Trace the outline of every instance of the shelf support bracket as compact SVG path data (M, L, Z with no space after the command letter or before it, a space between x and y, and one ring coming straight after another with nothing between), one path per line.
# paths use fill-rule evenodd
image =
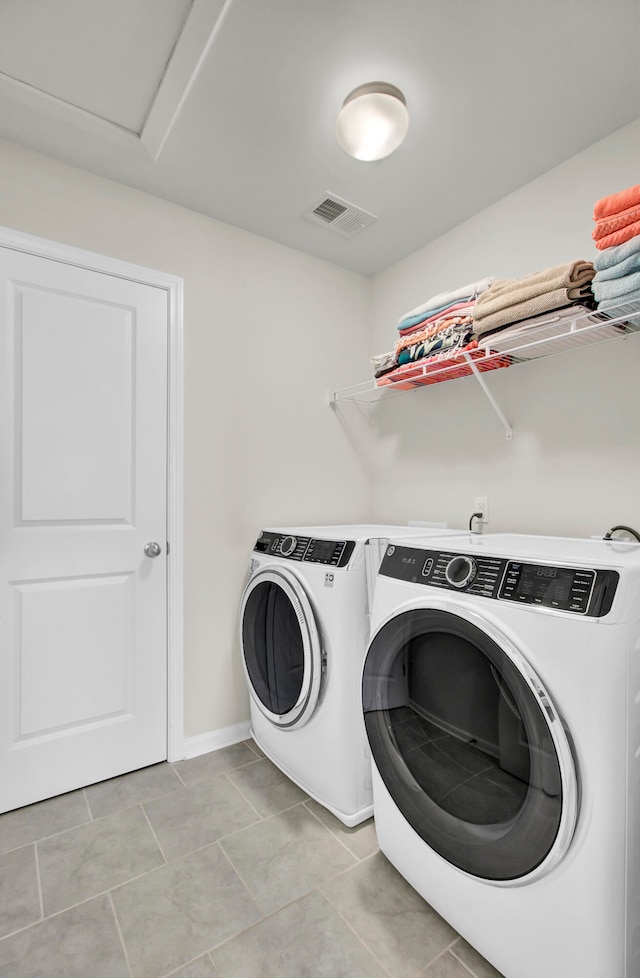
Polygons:
M513 435L513 431L511 426L505 416L478 369L473 359L463 350L463 355L468 363L472 372L491 404L494 410L505 428L507 440L511 440Z

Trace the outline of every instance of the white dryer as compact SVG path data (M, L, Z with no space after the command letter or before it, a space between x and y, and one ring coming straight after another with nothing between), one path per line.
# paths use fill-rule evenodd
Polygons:
M371 750L375 823L381 850L415 889L507 978L539 978L544 975L590 978L637 978L640 974L640 545L620 542L505 535L468 535L445 541L392 541L381 564L374 600L371 640L363 670L363 712Z
M362 665L368 642L372 585L389 537L411 537L439 531L406 526L350 525L264 529L256 542L240 610L240 634L244 668L250 696L251 734L266 755L289 777L348 826L354 826L372 815L371 766L361 710L360 685Z

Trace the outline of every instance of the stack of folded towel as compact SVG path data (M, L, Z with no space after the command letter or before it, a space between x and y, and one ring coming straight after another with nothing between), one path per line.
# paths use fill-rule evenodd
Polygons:
M498 280L478 298L473 313L475 338L479 339L516 324L525 332L528 326L537 326L552 312L568 307L580 314L595 307L591 284L595 274L594 264L584 260L577 260L533 273L518 279ZM487 346L486 342L480 345Z
M605 311L631 303L640 303L640 184L596 201L593 214L595 227L592 233L598 252L594 262L596 273L593 283L593 291L600 310Z
M409 364L437 359L438 363L471 346L478 347L473 338L473 311L478 297L486 291L495 280L491 277L486 277L476 282L470 283L452 291L435 295L424 303L401 316L397 324L398 338L393 352L371 358L377 382L388 384L405 375Z

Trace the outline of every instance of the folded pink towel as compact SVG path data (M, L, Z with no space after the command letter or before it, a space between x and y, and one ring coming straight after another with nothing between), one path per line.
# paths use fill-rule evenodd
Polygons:
M630 240L636 236L640 235L640 220L614 232L594 242L597 249L602 250L620 245Z
M438 320L427 328L420 329L406 335L401 336L398 340L395 347L395 353L396 357L405 349L417 343L431 339L441 332L444 332L452 326L469 324L473 323L472 316L463 316L445 317Z
M593 218L596 221L609 217L629 208L635 206L640 205L640 183L598 200L594 205Z
M640 220L640 205L628 208L610 217L598 220L592 232L592 238L597 241L614 232L630 225Z
M399 335L403 337L425 329L431 324L436 323L452 315L457 315L461 314L466 310L473 310L476 300L474 299L466 302L456 303L446 308L446 312L441 311L427 318L420 320L416 325L399 330Z

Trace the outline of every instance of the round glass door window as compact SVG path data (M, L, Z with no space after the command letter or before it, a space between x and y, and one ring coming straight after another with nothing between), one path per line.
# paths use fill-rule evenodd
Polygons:
M297 580L285 570L265 569L256 573L247 586L241 608L241 638L245 670L251 692L261 711L275 723L281 726L299 725L308 718L317 700L321 671L321 651L313 613L305 593Z
M363 673L363 706L367 733L376 767L395 804L418 835L447 861L471 875L503 885L548 870L566 851L574 828L577 808L577 785L570 747L558 715L540 682L516 650L500 636L452 612L430 607L400 613L380 629L370 645Z

